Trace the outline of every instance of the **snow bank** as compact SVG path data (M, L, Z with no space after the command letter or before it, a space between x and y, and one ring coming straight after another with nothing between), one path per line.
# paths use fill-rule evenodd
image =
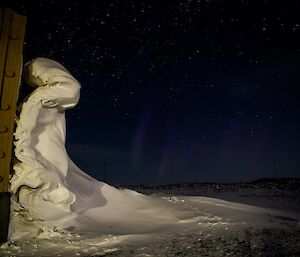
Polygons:
M78 103L80 92L80 84L63 66L52 60L38 57L25 65L25 78L29 84L37 88L23 105L22 110L15 134L15 155L20 162L13 166L15 173L11 180L12 203L11 208L11 218L9 235L10 239L15 239L35 237L50 237L58 235L60 231L121 233L140 233L154 230L158 228L178 221L177 217L168 210L165 203L130 190L119 190L93 178L79 169L68 156L65 147L66 128L65 119L65 110L73 107Z

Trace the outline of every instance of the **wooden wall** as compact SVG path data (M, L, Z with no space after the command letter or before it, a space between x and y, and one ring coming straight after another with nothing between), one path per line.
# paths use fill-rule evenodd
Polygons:
M9 196L9 176L11 169L11 163L13 152L13 136L15 125L16 107L21 79L23 60L22 56L26 22L26 17L15 13L9 9L0 10L0 63L0 242L6 241L9 218L9 209L10 205Z

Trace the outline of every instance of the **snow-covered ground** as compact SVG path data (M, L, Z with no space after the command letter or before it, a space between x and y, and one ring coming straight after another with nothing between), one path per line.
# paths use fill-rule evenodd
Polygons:
M299 197L295 198L299 192L297 188L294 190L289 187L280 186L282 191L278 191L278 184L268 182L261 184L238 184L225 186L221 184L199 185L194 189L186 184L179 185L181 196L174 186L167 186L154 189L146 186L140 186L139 191L145 191L153 197L161 199L177 213L182 213L182 219L172 225L167 225L152 231L132 234L123 232L111 234L101 233L88 233L84 234L68 233L62 233L60 236L48 239L35 239L16 241L11 241L0 246L0 256L223 256L300 256L300 226ZM196 196L203 190L206 195L214 195L215 197ZM220 200L222 196L226 198L237 199L237 201ZM283 201L283 196L289 196ZM273 207L263 208L264 205ZM238 203L242 199L244 203Z
M197 195L217 198L234 202L243 203L266 208L279 208L291 211L300 212L300 179L294 178L263 178L251 182L243 183L187 183L163 185L144 185L130 186L131 189L136 190L144 194L154 194L158 192L171 195Z
M15 154L19 162L14 165L14 174L10 181L12 198L9 232L10 241L0 246L0 256L160 256L300 256L299 191L299 180L260 181L255 183L243 184L184 184L155 187L148 186L130 187L135 190L119 189L97 180L78 168L69 157L65 147L66 126L65 119L65 111L76 105L79 99L80 85L65 68L55 61L44 58L36 58L25 65L25 79L31 85L37 87L23 105L15 134Z

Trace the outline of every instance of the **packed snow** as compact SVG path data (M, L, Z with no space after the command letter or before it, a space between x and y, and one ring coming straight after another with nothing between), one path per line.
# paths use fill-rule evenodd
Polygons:
M175 223L180 219L163 202L130 190L119 190L105 183L98 181L79 169L68 156L65 147L66 126L65 121L65 110L74 107L79 99L80 85L63 66L56 62L45 58L37 58L25 65L25 78L29 84L37 88L23 105L15 136L15 155L20 162L14 166L15 173L11 180L12 202L12 211L9 236L12 240L33 237L46 237L57 236L61 231L84 232L105 232L134 233L149 232L163 226Z
M18 240L12 240L0 246L0 256L130 256L238 256L299 256L300 248L299 238L300 234L299 213L289 212L278 209L269 209L243 204L226 201L210 197L192 196L180 196L156 194L155 198L159 199L171 205L175 212L189 213L184 218L171 225L147 232L135 233L116 231L112 233L102 232L65 232L56 237L42 239L37 238ZM138 222L133 226L141 226Z
M199 192L191 190L185 196L173 189L166 191L154 189L146 195L133 190L116 188L95 179L79 169L70 159L65 148L65 111L75 106L79 99L80 85L63 66L54 61L44 58L37 58L25 65L26 79L30 85L37 87L28 99L23 105L15 136L15 154L19 161L14 167L15 173L11 180L12 206L9 236L10 240L0 246L0 256L255 256L297 256L300 252L299 238L300 234L299 212L297 208L285 210L279 204L273 208L267 208L254 204L240 203L233 201L218 199L215 195L199 196Z

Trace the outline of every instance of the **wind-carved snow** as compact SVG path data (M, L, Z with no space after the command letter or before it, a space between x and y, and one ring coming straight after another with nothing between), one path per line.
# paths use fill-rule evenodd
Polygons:
M47 237L56 235L59 230L72 231L135 233L148 232L179 220L162 202L131 190L119 190L105 183L98 181L82 171L72 162L67 153L65 147L66 128L65 119L65 110L73 107L77 104L79 99L80 85L63 66L56 62L45 58L38 58L26 64L25 69L28 83L37 88L23 105L22 110L15 134L15 155L20 162L14 166L15 174L11 180L12 202L12 211L10 227L10 239L29 237Z
M232 256L272 256L299 253L300 247L298 240L300 235L299 222L299 212L291 213L227 201L209 197L195 196L175 196L168 194L147 196L131 190L119 190L103 182L98 181L79 169L68 156L65 147L65 111L75 106L79 99L80 85L65 68L56 62L45 58L38 58L25 65L27 83L37 87L23 106L15 135L15 154L19 161L14 167L15 173L11 180L12 201L10 229L9 233L10 241L0 246L0 256L91 256Z

